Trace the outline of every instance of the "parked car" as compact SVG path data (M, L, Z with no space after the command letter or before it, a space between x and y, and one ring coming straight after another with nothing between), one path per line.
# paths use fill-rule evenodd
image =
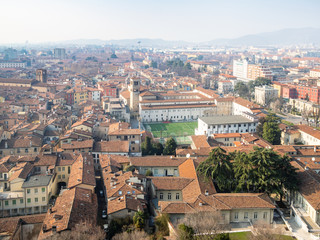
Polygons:
M101 190L99 191L100 197L102 197L104 196L103 190Z
M104 210L102 212L102 217L103 219L107 218L107 212L108 211Z

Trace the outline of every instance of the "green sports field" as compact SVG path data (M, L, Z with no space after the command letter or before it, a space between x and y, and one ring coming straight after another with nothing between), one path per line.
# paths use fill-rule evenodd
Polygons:
M187 137L195 134L194 131L198 124L197 121L193 122L171 123L156 123L144 124L145 130L152 132L154 138L167 138L174 137L177 142L178 143L182 144L186 144L190 143L190 139Z

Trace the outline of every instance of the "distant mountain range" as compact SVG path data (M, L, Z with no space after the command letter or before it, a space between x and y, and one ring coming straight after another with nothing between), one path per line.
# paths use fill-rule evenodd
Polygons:
M153 47L157 48L162 47L170 47L168 48L177 47L177 48L184 47L220 47L227 46L231 47L248 46L275 46L294 45L311 44L320 45L320 28L294 28L292 29L285 29L276 31L257 34L246 35L238 38L228 39L218 39L202 42L172 41L162 40L164 39L153 39L145 38L113 40L87 39L80 39L55 42L42 43L36 45L49 46L89 45L111 45L129 47Z
M312 28L301 28L297 29L285 29L277 31L263 33L251 35L246 35L242 37L231 39L218 39L207 42L201 43L206 45L231 46L239 46L243 45L250 46L273 45L282 45L305 44L320 44L320 29Z
M111 40L105 41L97 39L82 39L59 42L59 44L63 44L70 45L68 44L83 45L99 45L110 44L120 46L125 46L130 47L134 46L139 47L194 47L217 46L263 46L286 45L309 44L320 44L320 29L314 28L298 28L296 29L285 29L276 31L257 34L246 35L238 38L228 39L217 39L209 41L196 43L195 42L177 41L169 41L161 39L150 39L146 38L138 39L131 39Z

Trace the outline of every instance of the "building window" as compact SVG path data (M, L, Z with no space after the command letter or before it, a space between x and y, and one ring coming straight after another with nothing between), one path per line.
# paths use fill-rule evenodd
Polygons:
M163 198L163 193L162 194L161 192L159 197L161 201Z
M244 215L244 219L248 219L248 212L245 212Z
M257 219L258 217L258 213L256 212L254 212L254 219Z
M62 167L62 171L65 171L65 167Z
M235 212L235 219L238 219L238 212Z
M12 204L15 205L16 205L16 200L12 200Z
M168 193L168 200L171 200L171 193Z
M35 198L35 202L37 203L38 202L38 198Z
M25 152L26 153L28 153L28 149L26 147Z
M158 169L154 169L154 175L158 175Z
M64 173L62 176L63 180L65 177Z
M31 190L29 189L27 189L27 194L30 194Z
M179 200L180 198L180 194L178 193L176 193L176 200Z
M58 167L58 171L60 172L61 171L61 167Z
M34 148L34 152L37 152L37 148Z
M45 191L45 188L42 188L42 193L46 192Z
M42 196L42 200L44 203L46 198L44 196L43 198Z
M263 219L266 219L267 217L267 212L264 212L263 215Z
M9 205L9 201L6 200L5 202L5 206L8 206Z
M23 204L23 199L20 199L20 204Z
M27 203L31 203L31 198L28 198L27 201Z
M38 192L38 188L35 188L34 191L35 194L39 193Z

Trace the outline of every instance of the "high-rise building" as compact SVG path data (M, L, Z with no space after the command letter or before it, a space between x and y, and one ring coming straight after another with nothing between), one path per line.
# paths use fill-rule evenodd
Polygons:
M259 77L263 77L268 79L273 80L273 74L271 70L268 66L255 64L251 64L246 60L234 60L233 63L233 76L245 80L254 80L258 78Z
M133 77L131 78L130 79L130 83L129 87L130 95L130 111L132 116L134 117L138 116L139 112L139 103L140 85L140 78Z
M240 78L247 79L248 65L248 61L244 60L234 60L233 63L233 76Z
M58 59L65 59L66 57L66 50L63 48L55 48L54 51L54 57Z
M45 69L37 69L36 72L36 80L41 82L46 83L47 81L47 70Z

